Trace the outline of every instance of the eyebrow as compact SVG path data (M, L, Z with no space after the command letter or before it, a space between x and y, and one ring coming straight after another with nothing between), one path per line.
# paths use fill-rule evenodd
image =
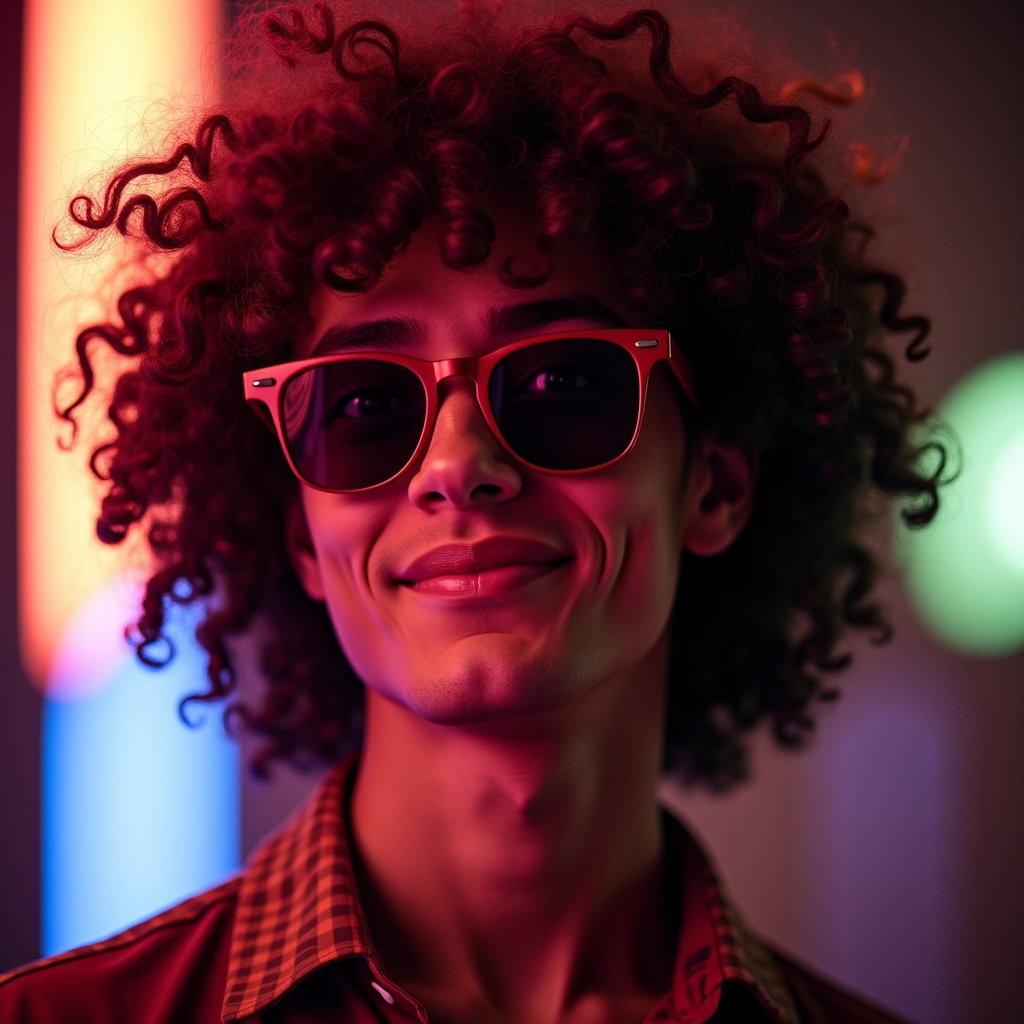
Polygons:
M311 355L315 357L341 350L357 350L364 348L375 351L414 348L424 339L424 328L415 320L404 318L388 318L349 325L335 325L327 329L318 341Z
M488 325L491 333L496 336L519 334L567 320L584 320L608 327L627 327L625 321L611 309L587 293L577 293L572 295L541 299L492 310L488 319Z
M487 317L487 328L492 336L526 335L539 328L545 328L565 320L584 320L606 327L627 327L625 321L611 309L586 292L571 295L546 298L493 309ZM311 355L315 357L339 351L366 349L376 351L414 349L425 339L425 330L421 322L408 318L387 318L348 325L335 325L327 329L316 344Z

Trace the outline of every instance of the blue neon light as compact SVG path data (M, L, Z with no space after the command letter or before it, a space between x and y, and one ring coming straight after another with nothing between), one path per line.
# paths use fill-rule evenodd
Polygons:
M177 704L182 695L202 688L204 657L189 636L187 616L179 613L174 633L177 655L170 667L159 671L145 669L126 651L115 666L106 658L97 659L111 676L108 685L85 684L83 700L46 701L43 723L43 953L47 955L103 937L222 880L239 865L238 748L224 735L217 710L208 711L200 728L188 729L177 716ZM90 672L89 650L78 643L83 675ZM63 672L75 661L75 650L62 651ZM113 618L109 628L119 630L116 606L108 602Z

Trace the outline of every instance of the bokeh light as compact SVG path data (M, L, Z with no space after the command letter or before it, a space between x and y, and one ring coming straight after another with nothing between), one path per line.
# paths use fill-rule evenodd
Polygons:
M905 563L907 588L921 620L945 645L976 656L1001 656L1024 646L1024 352L1012 352L996 358L975 370L956 387L938 409L938 419L953 431L960 444L960 472L955 481L944 489L941 512L929 527L918 532L897 526L895 548L898 558Z

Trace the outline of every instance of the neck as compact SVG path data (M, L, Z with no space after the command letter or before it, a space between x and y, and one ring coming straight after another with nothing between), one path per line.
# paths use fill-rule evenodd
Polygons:
M663 644L623 676L606 681L568 708L471 727L432 724L407 708L368 691L365 742L352 803L352 822L362 894L373 937L390 978L434 1006L463 1006L467 1019L564 1020L585 1000L650 997L651 1004L668 986L673 943L665 912L656 790L660 765L665 651Z

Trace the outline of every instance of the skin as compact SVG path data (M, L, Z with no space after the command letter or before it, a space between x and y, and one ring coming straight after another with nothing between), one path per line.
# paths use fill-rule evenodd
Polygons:
M434 1022L451 1023L639 1022L670 985L677 924L664 896L657 801L669 621L683 550L711 556L731 544L749 515L753 473L747 454L684 435L677 388L662 367L652 375L644 423L635 448L619 463L588 475L555 477L518 464L490 434L468 379L445 381L438 420L423 459L391 484L360 494L328 494L304 486L288 524L288 548L309 595L325 602L346 655L366 685L366 733L351 809L361 895L387 977L426 1004ZM316 327L297 354L308 354L328 329L401 316L415 322L419 337L401 350L434 359L481 354L516 337L494 337L483 325L492 309L584 292L599 299L630 326L640 326L631 303L620 290L610 255L591 242L557 249L555 272L546 284L524 291L501 284L496 272L510 253L528 263L533 252L528 218L513 210L498 218L495 251L486 265L470 273L449 271L439 260L435 227L425 226L372 292L352 296L321 291L314 304ZM552 569L499 579L494 593L476 594L456 577L418 588L400 580L409 561L441 545L509 535L543 541L566 558ZM606 324L578 317L539 326L530 333Z

